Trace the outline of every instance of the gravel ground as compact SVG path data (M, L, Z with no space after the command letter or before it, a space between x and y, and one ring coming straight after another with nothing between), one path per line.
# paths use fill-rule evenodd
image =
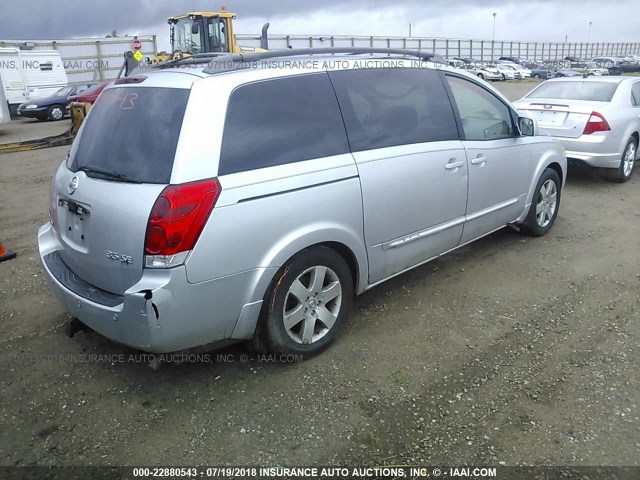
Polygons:
M166 363L152 369L147 358L90 332L68 339L62 330L69 317L51 295L37 258L36 229L47 220L48 181L69 147L0 156L0 241L19 252L18 258L0 264L0 392L0 465L192 465L450 464L533 465L640 465L640 351L639 300L640 176L623 185L608 183L590 172L571 170L556 225L547 237L532 239L507 229L388 282L357 298L348 326L330 350L302 363L257 356L241 344L210 354L207 362ZM23 121L0 126L0 143L36 133L60 133L68 122L28 125ZM517 99L533 85L496 85Z

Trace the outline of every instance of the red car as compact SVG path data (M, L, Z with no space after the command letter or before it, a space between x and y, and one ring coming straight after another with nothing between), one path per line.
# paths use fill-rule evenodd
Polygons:
M66 113L70 114L71 107L71 103L73 102L94 103L97 99L100 94L104 89L110 82L104 82L99 84L95 85L91 88L85 91L80 95L72 96L68 98L68 103L66 109Z

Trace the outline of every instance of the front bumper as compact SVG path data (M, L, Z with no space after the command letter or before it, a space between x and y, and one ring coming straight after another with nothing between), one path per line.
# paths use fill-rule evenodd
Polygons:
M48 116L48 107L41 107L33 109L21 109L19 106L17 110L17 115L22 117L31 118L39 118Z
M78 277L64 264L58 252L62 247L58 241L53 226L49 223L40 228L38 234L39 252L45 274L54 294L70 314L97 332L115 341L140 350L157 353L173 352L224 341L248 339L252 337L260 313L264 292L255 286L262 286L271 272L266 269L257 269L226 277L196 284L190 284L187 279L185 266L168 269L145 269L141 279L121 296L98 289Z

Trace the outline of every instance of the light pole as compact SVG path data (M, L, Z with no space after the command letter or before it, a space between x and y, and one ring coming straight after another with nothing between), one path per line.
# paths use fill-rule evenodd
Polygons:
M412 36L412 27L416 26L414 25L416 24L409 23L409 38L413 37Z
M496 19L497 13L493 13L493 27L492 42L495 42L495 33Z
M587 51L591 50L589 44L590 44L591 32L592 21L589 21L589 26L588 30L587 43L586 47Z

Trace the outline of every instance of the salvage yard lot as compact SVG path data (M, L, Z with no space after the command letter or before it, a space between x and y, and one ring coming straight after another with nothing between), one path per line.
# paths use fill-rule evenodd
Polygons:
M556 225L546 237L533 239L506 229L386 283L357 298L347 327L328 351L303 363L256 355L240 344L208 355L208 362L169 363L152 370L146 357L89 332L70 339L63 334L68 315L53 298L43 276L36 251L36 230L47 221L48 193L51 175L69 147L0 156L0 242L20 253L16 259L0 264L0 391L0 463L4 465L54 464L59 465L246 465L465 464L640 465L640 325L638 318L640 279L640 176L622 185L609 183L587 171L570 170ZM68 122L34 124L22 121L0 127L0 143L63 131ZM512 99L520 98L533 84L496 84Z

